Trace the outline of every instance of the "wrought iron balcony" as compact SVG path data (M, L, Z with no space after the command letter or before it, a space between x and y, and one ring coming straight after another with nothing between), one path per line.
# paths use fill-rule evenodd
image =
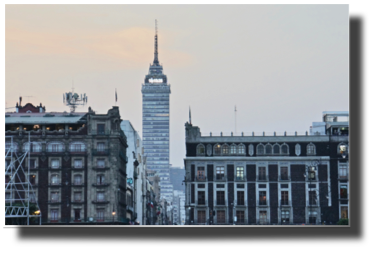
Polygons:
M257 200L257 206L268 206L268 201L266 200Z
M246 180L244 176L236 176L235 180L238 181L245 181Z
M259 175L258 177L258 181L267 181L267 176L265 175Z
M110 152L109 149L93 149L92 151L92 155L97 156L104 156L109 155Z
M196 205L208 205L207 200L197 200L196 203Z
M216 205L221 206L225 206L225 201L223 198L222 200L218 200L216 201Z
M110 202L106 200L105 199L103 200L96 199L98 200L93 200L92 203L95 204L107 204Z
M219 175L216 175L215 180L218 181L226 181L226 176L222 175L223 176Z
M246 206L247 204L246 200L244 200L238 201L237 199L237 204L235 205L240 206Z
M280 202L281 206L291 206L291 201L287 199L281 199Z
M314 206L315 207L319 205L317 204L319 204L317 199L313 200L310 200L312 201L307 200L307 206L311 206L310 207Z
M288 176L281 176L279 177L279 181L290 181L291 180L290 176L286 175Z
M206 181L206 176L197 175L196 177L196 181Z
M101 182L96 182L98 183L93 183L92 186L99 187L106 187L110 185L109 183Z

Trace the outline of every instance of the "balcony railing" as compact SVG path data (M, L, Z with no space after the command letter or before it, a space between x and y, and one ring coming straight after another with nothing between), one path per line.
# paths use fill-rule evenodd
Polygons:
M196 205L207 205L207 200L197 200L196 203Z
M267 181L267 176L265 175L259 175L258 177L258 181Z
M47 153L61 153L65 152L65 148L56 149L52 149L48 148L46 150Z
M279 181L290 181L291 180L290 176L286 175L288 176L281 176L279 177Z
M92 185L96 187L105 187L109 186L109 183L101 182L97 182L99 183L93 183Z
M196 177L196 181L206 181L206 176L201 176L197 175Z
M61 186L61 183L59 182L60 183L56 182L52 182L54 183L49 183L48 186Z
M245 181L245 177L243 176L237 176L236 179L236 181Z
M106 204L110 202L104 199L102 200L96 199L98 200L93 200L92 203L95 204Z
M223 176L217 175L216 176L216 180L219 181L226 181L226 176L222 175Z
M257 206L268 206L268 201L266 200L257 200Z
M104 136L110 135L110 130L91 130L91 134L95 135Z
M312 201L307 200L307 206L316 206L314 207L318 206L318 200L310 200Z
M242 200L238 201L237 199L237 206L246 206L247 204L246 200Z
M83 182L75 182L71 185L74 186L85 186L85 183Z
M103 155L109 155L109 151L110 153L109 149L93 149L92 151L92 155L96 156Z
M347 180L348 178L348 174L343 176L341 175L340 174L338 178L341 180Z
M225 206L225 200L217 200L216 203L216 205L223 206Z
M281 206L290 206L291 205L291 201L287 199L281 199L280 202Z

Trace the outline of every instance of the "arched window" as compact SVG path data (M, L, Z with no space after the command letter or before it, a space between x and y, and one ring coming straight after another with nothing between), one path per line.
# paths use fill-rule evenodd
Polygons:
M63 143L58 141L55 141L47 143L47 146L46 151L49 152L63 152L65 151L65 147Z
M273 154L280 154L280 146L277 144L276 143L273 147Z
M259 155L263 155L264 153L264 146L261 144L260 143L257 147L257 154Z
M237 146L234 144L233 143L230 147L230 154L237 154Z
M288 145L287 144L283 144L281 147L281 153L284 154L288 154L289 153L288 150Z
M298 144L296 144L295 149L295 153L298 157L301 153L301 146Z
M265 147L265 154L270 155L272 154L272 148L271 144L267 144Z
M309 143L307 146L307 155L315 155L316 153L316 149L314 144L313 143Z
M42 150L42 144L38 142L31 142L30 144L30 148L29 146L29 142L25 142L27 143L24 143L23 148L23 152L29 151L32 152L41 152Z
M341 155L345 158L347 156L348 152L349 149L347 144L345 143L340 143L337 148L337 154Z
M84 152L86 151L86 147L84 143L79 141L75 141L77 142L71 142L69 146L69 151L72 152Z
M226 144L225 143L222 147L222 155L228 155L229 153L229 146Z
M255 155L254 154L254 147L251 143L248 148L249 154L251 156Z
M216 144L215 146L214 144L214 155L221 155L221 145L220 144Z
M9 151L7 150L11 150L8 152L12 153L10 152L18 152L18 144L15 142L13 142L13 144L10 142L6 142L5 145L5 154Z
M203 144L199 144L197 147L197 155L205 155L205 148Z
M245 145L243 144L239 144L238 147L238 154L240 155L245 154L246 150L245 152Z

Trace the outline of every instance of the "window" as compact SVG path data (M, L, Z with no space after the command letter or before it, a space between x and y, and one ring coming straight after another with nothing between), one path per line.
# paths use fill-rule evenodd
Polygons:
M282 225L287 224L289 224L290 213L289 210L282 210L281 213L281 219Z
M242 154L240 155L245 154L245 145L241 144L239 145L238 146L238 154Z
M348 198L347 185L340 185L340 198L342 199L346 199Z
M309 205L317 205L317 196L316 191L309 191Z
M244 202L245 201L244 196L244 191L237 191L237 205L245 205Z
M197 170L197 180L203 181L204 179L205 181L205 167L198 167Z
M105 201L104 192L98 192L97 195L97 201L100 202L104 202Z
M225 205L225 192L223 191L216 191L216 197L217 205Z
M77 159L75 160L74 161L74 168L82 168L83 167L83 163L81 159Z
M348 219L348 207L346 206L342 206L341 209L341 218L344 219Z
M80 175L75 175L74 178L74 185L82 185L82 176Z
M220 144L216 144L214 147L214 155L221 155L221 145Z
M36 168L37 168L36 161L35 159L30 159L29 161L29 165L31 169Z
M29 175L29 181L31 185L36 185L36 175Z
M243 180L244 178L244 167L237 167L236 170L236 179L239 180Z
M55 159L51 160L51 168L55 169L59 168L60 164L59 160L58 159Z
M105 183L105 175L98 175L97 178L97 185L104 185Z
M225 224L225 211L221 210L218 210L217 213L217 224Z
M104 209L97 209L97 221L104 221Z
M105 160L103 159L97 159L97 168L105 168Z
M70 152L84 152L86 151L85 144L81 142L74 142L70 144Z
M281 153L284 154L288 154L288 146L284 144L284 145L281 146Z
M229 153L229 149L228 145L223 145L222 148L222 154L224 155L228 155Z
M267 211L260 211L259 214L259 223L262 224L267 224Z
M289 179L288 174L288 167L280 167L280 179L283 180L287 180Z
M198 183L197 188L205 188L205 184L199 184Z
M29 195L29 201L33 203L37 202L36 201L36 197L34 192L30 192Z
M47 152L64 152L65 148L64 144L61 142L49 142L47 145Z
M205 211L198 211L198 218L197 216L198 220L198 224L205 224L206 220L206 215Z
M42 147L41 143L35 142L31 142L30 147L29 146L29 142L25 142L23 146L23 150L24 152L28 151L33 152L40 152L42 151Z
M308 179L311 180L315 180L316 178L316 167L314 166L310 166L308 170Z
M273 154L280 154L280 149L279 145L275 144L273 147Z
M74 192L74 201L77 202L81 202L82 198L82 193L80 192Z
M207 204L205 202L205 191L198 191L198 205L203 205Z
M216 188L225 188L225 185L223 184L216 184Z
M266 167L259 167L258 170L258 180L266 180Z
M59 202L59 193L57 192L52 192L51 195L51 202Z
M348 164L342 163L344 164L340 163L339 166L339 178L342 179L346 179L348 178L347 165Z
M103 142L98 142L97 145L97 151L100 152L105 152L105 143Z
M272 154L272 146L269 144L268 143L265 147L265 154L270 155Z
M295 153L298 157L301 153L301 146L298 144L296 144L295 149Z
M237 146L233 144L232 146L231 144L230 150L230 154L236 154L237 152Z
M51 184L55 185L59 184L59 179L58 175L54 174L55 175L51 175Z
M81 210L79 209L74 209L75 221L80 221L81 220L80 215Z
M316 151L315 146L315 145L311 143L307 145L307 155L314 155L316 154L315 149Z
M288 191L281 191L281 205L289 205L288 195Z
M197 146L197 155L205 155L205 149L204 145L201 144Z
M257 154L259 155L263 155L264 153L264 146L261 144L257 146Z
M13 141L13 145L11 142L6 142L5 145L5 153L9 152L7 151L12 152L17 152L18 150L18 144L14 142Z
M264 205L268 204L266 202L266 191L259 191L259 205Z
M219 180L224 179L225 171L225 167L221 166L217 166L216 169L216 179Z
M54 209L50 211L50 220L53 221L58 221L58 210Z
M239 224L244 224L244 218L245 214L244 216L245 212L243 211L236 211L237 220L236 223Z
M245 185L243 184L237 184L237 186L235 187L240 188L245 188Z
M100 135L105 135L105 124L97 124L97 134Z
M338 146L338 154L342 155L343 158L345 158L348 153L348 146L346 144L342 143Z

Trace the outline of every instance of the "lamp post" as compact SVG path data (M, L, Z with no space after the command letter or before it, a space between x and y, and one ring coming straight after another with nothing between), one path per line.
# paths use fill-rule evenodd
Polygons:
M116 212L115 211L113 207L112 217L113 215L113 223L114 225L114 220Z

